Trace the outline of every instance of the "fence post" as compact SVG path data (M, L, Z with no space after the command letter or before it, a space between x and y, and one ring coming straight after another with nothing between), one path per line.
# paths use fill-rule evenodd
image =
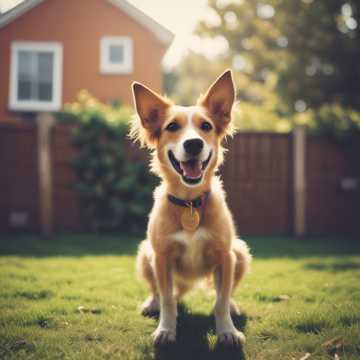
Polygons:
M306 130L305 126L295 126L293 133L293 174L294 208L294 231L296 237L303 237L306 233Z
M39 113L36 118L38 133L38 165L40 205L40 226L42 235L46 237L51 237L53 234L53 214L52 191L52 175L51 152L51 129L55 122L54 117L49 113Z

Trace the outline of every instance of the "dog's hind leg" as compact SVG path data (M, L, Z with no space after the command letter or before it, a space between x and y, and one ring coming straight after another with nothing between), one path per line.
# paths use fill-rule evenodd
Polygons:
M233 246L233 252L235 253L236 259L234 275L233 281L232 294L235 290L244 276L249 270L250 264L252 258L248 247L245 242L239 239L235 239ZM235 301L231 298L231 313L237 315L240 313L237 305Z
M159 314L160 305L159 302L159 298L154 271L152 263L153 254L151 246L148 240L145 240L140 243L137 256L136 262L137 272L139 276L146 280L150 288L151 294L144 302L141 306L141 311L142 315L151 317Z
M177 301L180 301L185 294L192 288L193 284L188 282L182 281L177 280L175 283L175 296Z

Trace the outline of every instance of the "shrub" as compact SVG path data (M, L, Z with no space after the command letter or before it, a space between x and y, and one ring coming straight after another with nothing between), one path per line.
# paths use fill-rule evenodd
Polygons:
M253 103L244 101L237 105L234 110L233 117L234 115L235 128L240 131L255 131L278 132L284 133L291 131L292 127L292 123L288 117L282 117L276 113L273 109L268 109L264 106L257 105Z
M310 135L327 138L341 144L352 144L360 141L360 112L351 109L347 109L336 104L332 104L324 105L318 109L310 109L304 112L285 116L279 114L273 109L247 102L242 102L235 108L234 113L235 127L240 131L257 131L280 132L288 132L292 130L295 125L303 125L307 126Z
M118 230L128 231L139 230L144 226L151 203L152 191L155 184L155 178L149 174L146 163L140 152L130 151L130 144L127 138L128 128L128 123L132 113L132 109L121 105L109 105L101 103L83 90L79 95L76 102L66 105L63 111L57 115L61 121L76 123L72 135L72 145L77 148L77 155L71 162L77 178L76 182L72 185L79 195L84 217L87 223L95 230Z
M338 105L325 105L315 111L308 111L306 124L308 124L309 133L313 135L327 138L341 144L354 144L360 140L360 113L354 110L345 108Z

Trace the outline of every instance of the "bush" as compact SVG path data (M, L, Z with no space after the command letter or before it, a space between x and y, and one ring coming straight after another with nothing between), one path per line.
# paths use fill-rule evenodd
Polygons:
M233 115L234 117L235 128L240 131L254 131L277 132L285 133L291 131L292 127L292 123L288 117L282 117L277 114L273 109L268 109L264 106L257 105L253 103L244 101L239 104L235 107Z
M148 171L146 162L141 160L141 156L136 158L134 152L129 153L128 123L132 113L132 109L124 106L103 104L84 91L79 94L76 102L65 106L64 111L58 114L59 120L78 124L73 128L72 143L78 150L77 155L72 161L72 165L77 177L76 181L73 186L79 194L85 220L94 230L119 230L128 231L139 230L144 226L151 203L153 186L155 186L155 179Z
M318 136L330 139L340 144L348 144L350 145L359 142L360 138L360 113L354 110L344 108L338 105L325 105L315 111L308 111L305 115L307 118L305 122L308 125L309 133L315 136ZM300 117L299 115L297 122L301 121Z
M234 119L236 129L240 131L260 131L285 133L291 131L295 125L306 125L310 135L327 138L341 144L352 144L360 141L360 112L351 109L347 109L336 104L328 105L324 105L317 110L310 109L304 112L286 116L278 114L273 109L247 102L242 102L234 109Z

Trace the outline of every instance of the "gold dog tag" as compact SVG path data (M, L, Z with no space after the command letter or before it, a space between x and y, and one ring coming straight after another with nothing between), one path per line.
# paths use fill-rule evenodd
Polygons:
M188 206L190 207L185 208L181 216L181 222L183 229L190 232L194 232L198 227L199 226L200 218L198 212L194 210L192 206Z

